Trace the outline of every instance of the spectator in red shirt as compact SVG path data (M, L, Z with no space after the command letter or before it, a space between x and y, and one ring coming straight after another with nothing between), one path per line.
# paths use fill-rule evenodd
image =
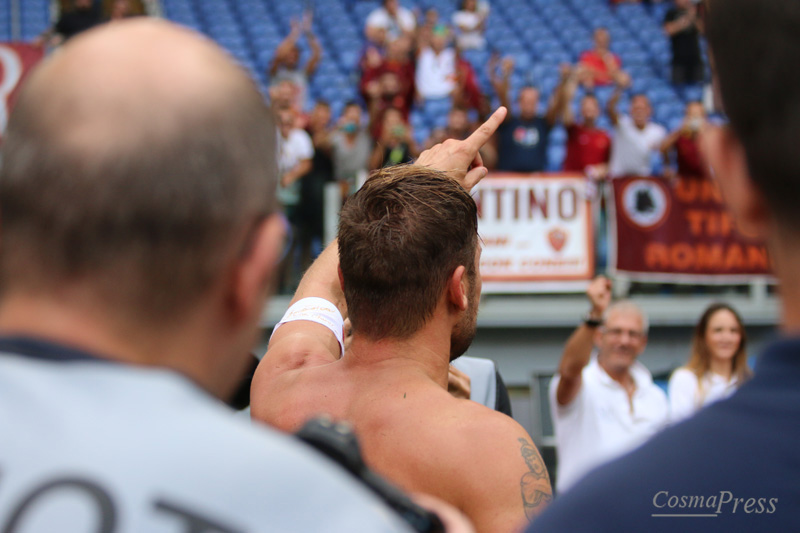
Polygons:
M664 177L672 179L677 176L696 179L703 179L706 175L705 168L699 146L699 133L706 122L705 110L701 102L689 102L686 107L684 120L680 128L668 136L662 144L661 151L664 158ZM676 166L672 163L671 158L673 151L676 155Z
M406 36L403 36L393 41L387 45L386 55L381 66L382 72L392 72L396 74L401 87L401 92L406 100L402 107L407 108L411 107L415 93L414 76L415 78L415 67L414 58L412 53L413 43L412 39Z
M370 119L370 132L375 140L380 140L383 136L382 131L385 112L389 109L397 110L401 113L403 121L407 122L409 118L411 106L411 101L408 99L401 82L397 74L391 71L386 71L381 74L375 90L369 94L369 98L367 102L368 111Z
M560 85L560 94L558 99L561 104L559 117L567 131L567 149L564 164L564 171L585 173L594 177L601 177L606 175L611 151L611 139L607 132L598 128L596 124L601 112L601 107L596 97L592 94L587 94L581 99L580 106L581 122L576 122L570 103L573 99L577 88L577 80L581 77L582 66L574 68L564 67L561 72L566 81Z
M585 51L581 56L579 62L583 68L580 82L587 88L592 88L595 86L603 86L612 84L622 72L620 58L609 50L610 40L610 35L607 29L602 27L596 29L594 33L594 39L595 47L591 50Z

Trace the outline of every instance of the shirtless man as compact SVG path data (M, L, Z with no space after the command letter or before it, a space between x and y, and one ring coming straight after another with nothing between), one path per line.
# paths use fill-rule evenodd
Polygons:
M433 494L464 510L479 532L509 532L534 517L551 498L550 478L530 437L516 421L474 402L455 398L447 393L448 363L468 349L475 332L480 286L476 206L468 192L487 172L477 152L506 117L503 107L465 141L449 140L423 153L415 165L379 170L342 209L338 241L329 246L306 273L286 315L272 336L268 350L254 378L251 406L254 417L291 432L312 416L322 413L351 422L359 435L367 463L405 489ZM342 358L342 316L349 316L353 329L352 340Z

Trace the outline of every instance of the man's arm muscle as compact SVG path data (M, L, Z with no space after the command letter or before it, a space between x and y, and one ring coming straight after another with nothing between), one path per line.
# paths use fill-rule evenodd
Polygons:
M275 377L284 372L310 366L316 366L329 363L339 359L341 351L337 338L330 329L320 324L305 320L296 320L282 325L275 331L270 341L268 349L259 368L259 373L266 373ZM292 300L290 305L309 297L317 297L331 302L346 318L346 306L338 276L338 245L335 241L323 251L304 276Z
M541 512L552 498L552 491L548 474L540 455L526 431L514 420L501 414L492 412L485 415L485 423L476 423L465 439L466 448L462 457L464 471L468 479L460 482L464 484L464 510L472 520L479 533L516 531Z

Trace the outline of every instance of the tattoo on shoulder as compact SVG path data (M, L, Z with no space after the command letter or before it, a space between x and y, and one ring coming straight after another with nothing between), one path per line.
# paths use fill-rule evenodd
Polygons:
M552 499L552 490L547 470L536 447L522 437L518 439L521 446L521 454L529 469L522 477L520 482L521 494L526 517L530 522Z

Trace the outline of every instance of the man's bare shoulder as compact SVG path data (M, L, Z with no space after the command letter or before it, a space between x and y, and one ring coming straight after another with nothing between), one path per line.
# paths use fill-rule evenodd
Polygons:
M453 399L451 408L443 413L450 418L449 428L457 434L466 454L473 454L479 447L483 452L501 446L505 442L517 442L520 438L530 440L528 433L517 421L506 415L473 401Z
M475 402L454 399L452 408L444 413L449 418L442 421L444 431L433 437L434 441L428 444L436 449L446 449L447 453L444 459L450 468L462 472L460 481L466 489L462 496L466 506L483 507L487 512L471 516L475 522L483 522L484 527L479 526L478 530L502 530L516 519L518 525L532 519L552 498L549 475L538 451L526 430L512 418Z

